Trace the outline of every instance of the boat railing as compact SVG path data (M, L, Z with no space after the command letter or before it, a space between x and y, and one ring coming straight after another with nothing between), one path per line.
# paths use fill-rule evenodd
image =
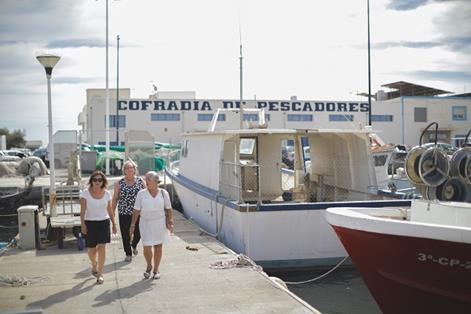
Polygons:
M240 124L239 126L241 130L244 125L243 121L247 123L246 126L250 128L266 128L267 126L265 116L265 112L264 108L218 108L216 112L213 116L208 128L208 132L215 132L217 124L219 120L220 115L227 113L232 113L240 115ZM244 115L247 114L256 114L258 119L251 121L245 120ZM257 122L254 124L250 122Z
M161 155L161 158L163 158L166 166L170 171L175 172L178 167L180 161L181 155L181 149L168 149L165 155Z
M262 166L256 163L243 161L239 163L229 162L221 162L220 173L220 195L228 199L236 201L239 203L263 203L279 201L286 201L286 196L294 187L294 177L282 171L281 164L270 166Z
M220 169L220 185L219 189L220 195L227 199L233 200L239 203L256 203L261 204L283 202L331 202L377 200L384 199L384 195L379 195L375 189L371 187L362 187L353 185L348 182L332 175L324 173L311 173L305 174L297 181L293 171L287 171L283 168L281 163L272 165L263 165L253 162L242 162L238 163L230 162L221 162Z

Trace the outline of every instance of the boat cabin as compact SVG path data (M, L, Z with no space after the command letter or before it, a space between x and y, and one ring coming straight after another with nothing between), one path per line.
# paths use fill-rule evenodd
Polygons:
M179 173L184 173L187 178L218 193L219 197L239 203L268 203L292 201L299 202L318 202L366 200L379 198L375 192L377 186L373 160L371 156L369 140L366 131L358 130L328 130L318 129L306 130L284 129L241 129L187 134L184 139ZM292 169L286 166L286 143L293 144Z

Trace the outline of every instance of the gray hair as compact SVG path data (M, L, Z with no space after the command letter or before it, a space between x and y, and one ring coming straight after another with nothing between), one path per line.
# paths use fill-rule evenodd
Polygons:
M161 182L158 174L156 174L158 173L154 171L150 171L146 173L145 176L146 179L150 179L157 183L158 185Z

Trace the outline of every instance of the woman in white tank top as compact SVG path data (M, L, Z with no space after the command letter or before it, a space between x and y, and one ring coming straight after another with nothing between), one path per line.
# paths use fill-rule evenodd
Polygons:
M89 182L89 187L82 191L80 198L81 212L80 211L81 223L81 232L85 237L86 245L88 249L88 256L90 260L92 268L92 273L97 279L97 284L104 283L103 272L106 254L106 243L110 243L110 222L111 220L113 234L116 234L117 230L115 222L114 212L111 207L111 196L110 192L106 190L107 184L106 176L100 171L94 171L90 177Z

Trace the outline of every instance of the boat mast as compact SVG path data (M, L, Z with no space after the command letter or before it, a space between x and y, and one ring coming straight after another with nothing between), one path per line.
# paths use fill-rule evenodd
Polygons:
M368 102L369 106L368 115L368 125L371 126L371 76L371 71L370 50L370 9L369 0L367 0L367 14L368 34Z

